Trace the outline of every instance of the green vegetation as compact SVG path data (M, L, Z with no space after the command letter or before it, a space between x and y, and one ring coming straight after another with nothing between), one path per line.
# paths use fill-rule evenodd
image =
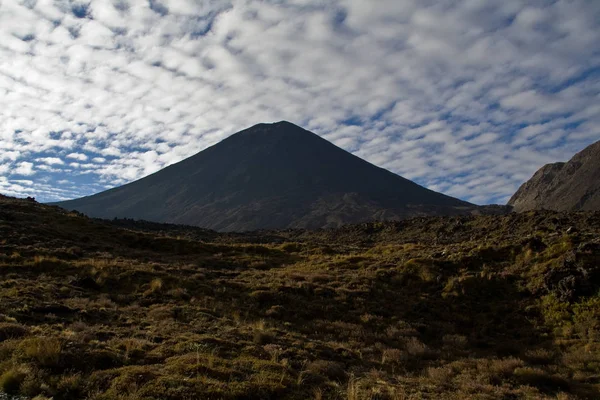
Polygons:
M199 229L128 221L101 222L32 202L0 197L0 391L33 399L321 399L600 399L600 214L531 213L520 215L414 219L410 221L356 225L333 231L299 231L220 234Z

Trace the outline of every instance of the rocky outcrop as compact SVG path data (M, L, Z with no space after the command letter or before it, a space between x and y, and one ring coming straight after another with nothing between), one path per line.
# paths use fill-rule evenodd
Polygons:
M600 210L600 142L596 142L577 154L569 162L549 164L543 167L534 174L532 178L521 186L508 203L517 212L538 209L544 209L560 211L586 210L591 211Z

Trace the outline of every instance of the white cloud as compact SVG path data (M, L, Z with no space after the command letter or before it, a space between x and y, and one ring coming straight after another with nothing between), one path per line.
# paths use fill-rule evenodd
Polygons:
M75 159L80 161L84 161L88 160L88 156L82 153L71 153L66 156L68 158Z
M21 162L16 165L16 169L15 167L11 172L12 175L16 175L29 176L33 175L36 173L33 168L33 163L29 162Z
M64 163L60 158L54 157L45 157L41 158L37 158L36 161L47 165L63 165Z
M19 158L20 154L20 152L18 151L4 151L0 153L0 160L5 160L14 161Z

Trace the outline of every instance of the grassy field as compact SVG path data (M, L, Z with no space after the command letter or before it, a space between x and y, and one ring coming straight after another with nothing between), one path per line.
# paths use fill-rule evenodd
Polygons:
M414 219L409 221L348 226L336 231L295 231L222 234L195 228L128 221L99 221L30 201L0 197L0 391L29 399L414 399L600 399L600 214L539 212L520 215Z

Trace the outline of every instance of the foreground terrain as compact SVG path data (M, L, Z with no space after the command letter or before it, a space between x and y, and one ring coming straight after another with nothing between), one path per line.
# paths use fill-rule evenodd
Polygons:
M111 222L94 220L54 207L0 196L0 391L22 398L101 399L586 399L600 398L600 214L539 212L498 216L422 218L402 222L365 224L320 231L268 231L243 234L221 234L196 228L121 220Z

